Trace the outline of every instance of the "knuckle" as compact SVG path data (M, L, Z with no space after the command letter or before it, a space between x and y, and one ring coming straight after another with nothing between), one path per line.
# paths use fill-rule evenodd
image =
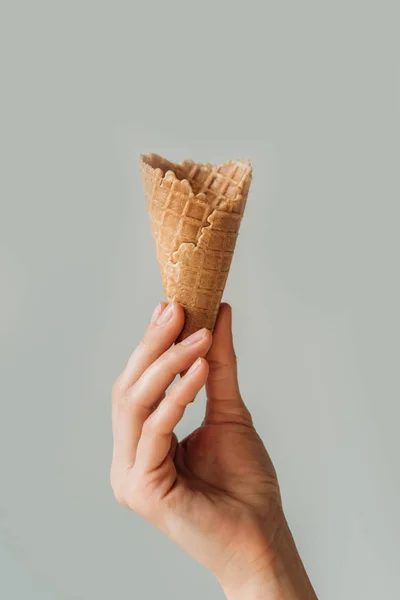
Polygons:
M246 407L242 407L242 408L238 410L235 416L235 418L239 424L245 426L249 427L253 430L253 422L252 417L250 413Z
M122 393L116 400L116 405L119 410L122 411L128 410L131 406L132 405L131 398L130 394L126 393Z
M245 406L243 406L243 416L247 421L248 422L252 425L253 424L253 420L252 415L248 408Z
M236 355L232 354L232 356L227 360L223 361L215 359L208 359L209 370L210 374L214 379L219 380L223 380L229 377L233 376L237 377L237 360Z
M162 371L170 373L176 374L176 367L175 367L177 360L177 353L174 347L160 356L158 360L157 359L158 364L158 368Z
M145 334L141 339L138 345L139 349L141 349L142 351L146 351L150 348L150 344L147 335Z
M114 496L118 503L122 505L126 505L125 496L125 490L122 484L121 480L115 473L112 468L110 476L110 482L111 486Z
M145 435L152 435L156 429L155 420L154 420L151 415L144 423L142 429L142 433Z
M120 382L120 377L118 377L113 384L111 392L113 401L115 401L121 394L122 390Z
M145 518L148 518L149 504L149 496L146 484L146 480L141 476L134 476L131 480L129 484L129 489L128 493L129 501L129 508L138 514Z
M158 360L161 365L164 366L170 362L172 354L175 350L173 347L162 354L161 355Z
M182 353L182 349L178 344L167 351L162 357L166 364L170 369L175 370L175 366L177 362L182 356L183 352Z
M224 379L228 374L230 369L230 365L227 363L217 360L209 359L208 361L210 373L213 376L218 379Z
M114 488L113 487L114 496L117 502L121 505L126 507L128 504L125 499L125 496L123 490L122 490L118 487Z

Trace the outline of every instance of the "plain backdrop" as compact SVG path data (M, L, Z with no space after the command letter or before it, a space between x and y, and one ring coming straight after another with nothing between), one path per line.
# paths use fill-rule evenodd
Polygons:
M280 476L286 514L309 573L321 600L399 599L399 335L399 169L400 79L399 4L395 1L188 1L2 0L0 9L1 119L0 323L1 347L0 494L0 597L8 600L223 599L223 594L211 575L140 518L117 505L109 487L111 386L143 331L162 290L138 173L138 153L156 152L178 161L185 158L214 162L249 156L254 166L254 179L224 299L232 303L242 391ZM202 420L204 397L200 396L178 429L182 436Z

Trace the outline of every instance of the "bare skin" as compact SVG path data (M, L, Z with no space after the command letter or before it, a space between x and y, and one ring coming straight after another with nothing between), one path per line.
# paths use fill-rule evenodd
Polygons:
M306 574L283 513L278 482L274 468L266 450L253 425L252 418L242 399L238 385L236 360L231 333L231 308L222 304L213 337L208 330L202 330L179 344L173 345L183 326L184 316L182 307L175 303L168 305L161 303L157 308L141 342L134 352L113 387L113 423L114 445L111 473L111 484L118 501L150 521L216 576L229 600L315 600L316 596ZM206 417L201 426L179 443L173 431L183 415L186 408L205 384L207 395ZM188 370L185 375L169 388L176 375Z

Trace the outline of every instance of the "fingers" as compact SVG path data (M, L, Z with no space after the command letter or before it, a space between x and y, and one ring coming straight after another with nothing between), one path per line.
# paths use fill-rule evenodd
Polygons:
M128 470L135 464L136 452L143 425L164 393L177 374L189 368L197 358L205 356L211 345L212 336L208 330L200 330L179 344L174 346L165 352L147 368L134 385L129 388L121 396L117 395L114 401L113 416L114 428L114 448L113 463L122 471Z
M196 332L178 344L171 348L157 359L143 374L129 392L131 398L131 402L137 407L141 407L146 409L151 408L162 395L178 374L188 369L197 358L205 356L210 349L212 338L211 332L205 328Z
M212 346L206 358L209 364L209 374L206 386L207 396L206 422L219 422L232 419L251 422L251 418L242 400L239 388L237 373L237 362L233 344L232 329L232 309L227 303L221 305L214 332Z
M113 462L118 464L125 470L130 468L133 464L135 453L143 422L150 414L151 408L142 414L134 416L132 412L132 405L129 399L129 390L153 361L157 358L172 345L182 328L184 321L184 313L182 307L176 303L167 304L162 301L156 308L142 340L131 356L125 368L115 383L113 390L113 403L112 416L114 440L118 440L118 444L114 444ZM161 397L154 399L154 404L160 401Z
M148 367L164 352L173 344L183 327L184 321L184 312L182 307L175 302L168 304L162 302L157 307L153 314L151 321L147 329L141 342L132 354L124 370L117 380L116 385L122 393L134 384Z
M193 399L205 384L208 373L208 363L200 357L192 366L183 378L174 385L152 415L148 418L144 424L136 455L136 466L140 471L147 472L158 468L164 461L177 448L172 448L173 436L173 430L182 418L186 407Z

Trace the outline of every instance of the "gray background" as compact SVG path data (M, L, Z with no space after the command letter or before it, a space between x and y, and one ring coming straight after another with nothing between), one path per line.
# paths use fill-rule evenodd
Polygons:
M397 2L381 1L223 2L39 1L1 2L0 16L1 104L1 264L0 596L12 600L42 600L223 598L215 580L152 527L116 504L109 486L111 385L137 341L162 291L138 175L137 154L153 150L175 160L223 161L232 157L251 157L254 168L254 181L225 298L232 302L242 390L280 475L287 516L318 594L328 600L399 598L399 451L399 208L399 132L400 82ZM178 430L183 434L200 422L205 398L199 398Z

